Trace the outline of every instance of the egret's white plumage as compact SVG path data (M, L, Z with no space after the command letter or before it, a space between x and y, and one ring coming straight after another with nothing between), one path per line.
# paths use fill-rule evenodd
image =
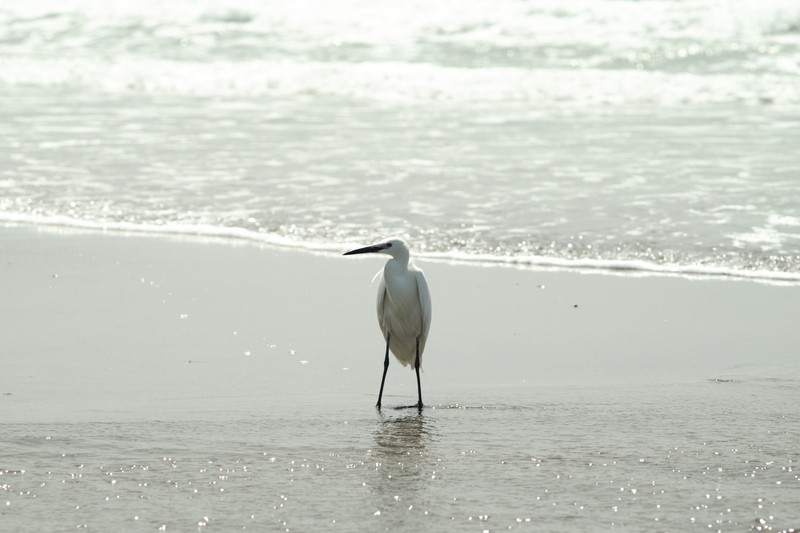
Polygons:
M348 252L344 255L367 253L382 253L392 256L376 277L380 280L378 290L376 311L380 328L387 343L387 350L380 393L377 406L380 408L383 386L388 365L388 352L391 351L403 366L411 364L417 373L419 400L418 406L422 408L421 390L419 379L419 369L431 322L432 306L427 282L423 272L410 261L408 245L401 239L389 239L373 245Z
M430 326L431 316L431 301L428 286L423 271L410 262L408 249L403 241L395 240L392 247L387 249L387 253L391 252L392 257L378 274L380 279L377 298L377 314L379 325L384 337L391 333L390 350L404 366L415 363L417 339L419 343L420 365Z

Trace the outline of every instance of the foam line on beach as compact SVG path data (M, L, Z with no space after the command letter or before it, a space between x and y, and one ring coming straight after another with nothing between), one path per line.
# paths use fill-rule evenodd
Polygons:
M446 253L417 254L425 257L466 263L508 265L525 267L580 271L594 271L632 275L658 275L700 278L738 278L773 283L800 284L800 273L764 270L746 270L710 265L688 264L662 264L633 260L614 260L583 258L575 259L532 255L514 256L498 256L463 253L455 251Z
M438 261L462 263L487 266L509 266L525 268L582 271L638 276L654 275L699 278L721 278L742 279L775 284L800 284L800 273L764 270L746 270L714 265L688 264L660 264L637 260L617 260L582 258L577 259L531 255L498 255L471 253L453 250L446 252L416 253L417 257ZM252 231L245 228L207 225L170 223L157 225L128 222L100 222L77 219L63 216L43 216L9 213L0 213L0 223L81 229L92 231L109 231L160 236L177 236L251 242L257 244L316 252L339 252L359 242L340 242L301 241L273 233Z

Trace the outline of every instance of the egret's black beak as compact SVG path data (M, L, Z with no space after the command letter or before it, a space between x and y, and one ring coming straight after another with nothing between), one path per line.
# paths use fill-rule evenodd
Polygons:
M375 253L379 252L386 247L379 245L372 245L365 247L346 252L342 255L352 255L368 253Z

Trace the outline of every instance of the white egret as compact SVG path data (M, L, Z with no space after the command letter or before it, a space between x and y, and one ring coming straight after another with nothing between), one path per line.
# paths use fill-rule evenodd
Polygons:
M376 406L380 410L385 380L389 364L389 350L404 367L412 363L417 377L418 401L417 406L420 410L423 406L419 372L422 356L430 327L432 307L427 281L422 270L409 261L409 250L407 244L402 239L388 239L376 244L347 252L343 255L351 255L367 253L380 253L392 256L377 275L380 279L377 298L377 313L379 325L386 342L386 349L383 372L378 400Z

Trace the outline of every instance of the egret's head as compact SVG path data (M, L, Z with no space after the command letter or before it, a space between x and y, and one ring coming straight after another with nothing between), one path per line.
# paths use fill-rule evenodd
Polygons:
M381 253L391 255L394 259L406 257L407 258L409 254L408 246L404 240L397 238L390 238L369 246L357 249L347 252L342 255L351 255L367 253Z

